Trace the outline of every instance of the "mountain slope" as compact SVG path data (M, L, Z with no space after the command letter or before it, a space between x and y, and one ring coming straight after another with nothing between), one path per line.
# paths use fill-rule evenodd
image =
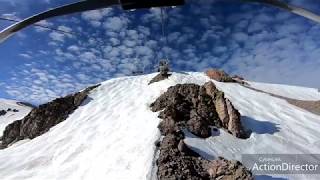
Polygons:
M0 111L6 111L6 113L5 114L0 116L0 138L6 126L16 120L22 119L25 116L32 110L32 107L25 105L24 104L17 101L12 100L2 99L0 97ZM13 112L16 111L18 112Z
M155 143L160 137L157 127L160 121L157 113L153 113L150 109L150 104L170 87L179 83L193 83L201 85L211 80L202 73L196 73L180 74L175 73L166 80L148 85L149 82L155 74L141 76L120 78L107 81L90 93L88 99L64 121L52 128L46 133L29 141L22 141L0 151L0 179L114 179L135 180L150 179L153 175ZM214 81L218 89L222 90L241 114L244 127L252 131L250 138L244 140L235 138L222 130L219 130L219 135L210 137L204 140L188 134L186 144L205 157L210 159L218 156L222 156L228 159L234 159L241 160L241 153L320 153L320 142L318 138L320 134L320 117L290 104L284 100L254 91L234 83L221 83ZM317 91L305 90L312 94L308 97L320 97ZM290 91L285 86L277 91ZM294 179L294 176L286 176ZM303 92L303 87L299 91Z

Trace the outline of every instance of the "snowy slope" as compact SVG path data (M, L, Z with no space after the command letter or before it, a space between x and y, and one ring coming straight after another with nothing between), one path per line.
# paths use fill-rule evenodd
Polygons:
M254 82L250 82L250 86L256 89L261 90L266 92L271 93L285 97L286 97L299 100L309 100L311 101L320 100L320 92L318 92L318 90L314 88L309 88L294 86L285 85L277 84L271 84Z
M29 141L20 142L6 149L0 151L0 179L33 179L38 180L49 179L84 179L137 180L150 179L155 149L154 143L160 136L157 126L160 120L157 115L149 110L149 105L162 93L169 87L178 83L195 83L201 85L210 80L202 73L193 73L179 74L175 73L169 79L147 86L148 82L155 74L114 79L104 82L101 86L91 92L86 102L80 107L65 121L57 125L44 135ZM243 116L244 125L253 131L251 137L245 140L237 139L221 130L219 136L214 136L205 140L189 135L185 142L196 151L200 149L204 157L211 158L218 156L223 156L229 159L236 159L241 160L241 153L320 153L320 130L320 117L299 109L283 100L234 84L221 83L215 82L219 89L223 90ZM290 91L282 87L277 91ZM305 90L301 87L299 92Z
M7 125L16 120L22 119L25 116L30 112L32 108L31 107L20 104L17 104L17 101L12 100L2 99L0 97L0 110L8 110L9 108L13 110L14 109L18 110L20 112L16 112L10 111L5 114L6 115L0 116L0 138L6 126Z

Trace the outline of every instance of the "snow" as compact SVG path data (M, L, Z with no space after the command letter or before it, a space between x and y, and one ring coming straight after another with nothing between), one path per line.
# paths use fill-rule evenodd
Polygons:
M16 112L10 111L5 114L6 115L0 116L0 137L1 137L6 126L16 120L19 120L26 116L31 110L33 108L26 106L17 104L17 101L13 100L1 99L0 97L0 110L6 110L10 108L11 110L16 109L20 112Z
M253 82L249 82L250 86L259 90L265 91L266 92L271 93L285 97L286 97L299 100L309 100L311 101L320 100L320 93L317 89L313 88L300 87L296 86L285 85L277 84L272 84Z
M88 99L65 121L57 125L43 135L32 140L24 140L6 149L0 151L0 179L32 179L37 180L50 179L90 179L131 180L151 179L152 175L151 171L154 164L155 142L160 136L157 126L160 121L158 114L150 111L149 106L155 99L169 87L179 83L195 83L201 85L210 80L202 73L174 73L169 79L147 86L154 74L113 79L105 82L99 87L91 92ZM241 153L320 153L320 117L291 105L284 100L262 93L257 92L233 83L221 83L213 81L217 87L225 93L242 115L242 120L245 127L252 130L251 138L244 140L235 138L221 129L212 137L205 139L200 139L187 132L186 144L200 153L204 158L212 159L221 156L231 159L241 160ZM260 87L271 87L267 90L276 89L273 93L285 94L290 91L292 96L303 99L317 97L309 88L295 88L287 86L281 86L259 83ZM283 175L273 175L273 177L284 177L293 179L297 176ZM313 179L306 176L299 176L300 179ZM270 176L257 176L257 178L267 178Z

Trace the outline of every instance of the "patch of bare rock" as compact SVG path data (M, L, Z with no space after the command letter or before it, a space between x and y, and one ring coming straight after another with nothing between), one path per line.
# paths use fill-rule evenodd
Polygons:
M6 110L0 110L0 116L4 116L7 112Z
M244 180L253 179L251 173L238 161L233 160L231 161L225 159L221 157L218 158L220 159L211 161L207 167L208 167L208 171L211 178L211 179L228 180Z
M7 108L9 109L5 110L0 110L0 116L3 116L7 114L7 112L14 112L15 113L20 111L16 109Z
M202 86L194 84L180 84L171 87L151 104L151 110L154 112L161 111L159 116L162 120L158 127L161 133L164 137L159 146L160 154L157 160L158 170L157 175L159 180L170 179L188 179L192 180L225 178L238 179L252 179L252 174L239 162L220 159L211 162L200 157L198 154L187 147L183 140L184 136L183 130L186 129L201 138L206 138L211 136L211 126L227 129L233 135L239 138L245 138L247 137L241 124L240 118L240 114L234 107L230 101L224 97L224 93L218 90L212 82L208 82ZM220 169L216 168L217 164L221 164Z
M254 90L254 91L263 93L268 94L271 96L286 100L289 103L293 105L303 109L317 115L320 115L320 101L318 100L319 101L302 100L294 99L278 95L268 92L258 89L255 88L248 85L245 85L243 86L249 89Z
M168 73L164 74L160 73L158 74L153 78L151 80L148 85L152 84L153 83L161 81L167 79L172 75L170 74L166 74Z
M215 69L210 69L205 72L207 76L211 79L215 80L219 82L227 82L243 84L247 84L244 80L244 78L240 76L237 75L231 76L224 71L223 70Z
M87 97L90 91L94 89L100 85L96 85L88 88L82 91L62 98L58 98L48 103L41 105L38 107L33 109L27 116L20 120L15 121L11 124L7 125L3 133L3 135L0 139L1 140L0 149L6 148L9 145L17 141L29 138L32 139L37 137L45 133L50 130L50 128L67 119L68 116L82 104Z
M304 109L314 114L319 115L320 115L320 101L315 101L299 100L287 98L283 98L285 99L291 104L303 109Z

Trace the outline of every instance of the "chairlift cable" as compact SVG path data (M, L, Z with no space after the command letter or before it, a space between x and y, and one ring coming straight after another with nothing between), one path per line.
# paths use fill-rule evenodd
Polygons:
M47 26L36 23L31 25L34 26L46 29L53 31L55 31L61 33L72 35L75 35L75 33L71 32L58 29L49 27ZM13 22L20 22L19 20L15 20L10 18L2 17L0 17L0 20L8 21Z
M168 46L168 38L165 30L166 28L165 17L164 17L166 12L165 12L164 8L160 8L161 12L160 11L161 15L161 22L162 38L163 38L165 42L164 41L164 46L162 47ZM166 52L164 50L164 55L166 59L166 61L169 61L168 57Z

